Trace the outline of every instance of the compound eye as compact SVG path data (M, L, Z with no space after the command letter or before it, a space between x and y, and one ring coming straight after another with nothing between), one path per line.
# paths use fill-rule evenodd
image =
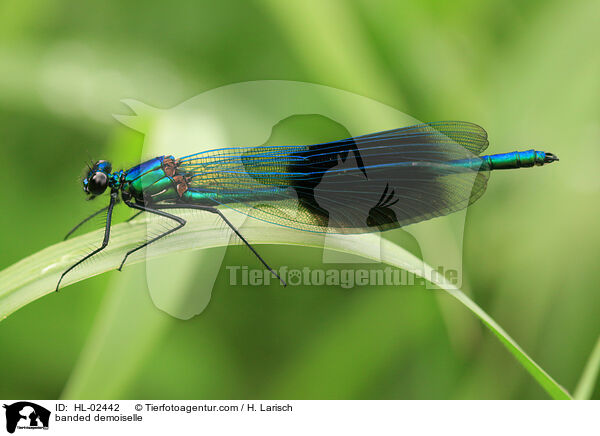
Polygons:
M99 195L103 193L106 189L108 184L108 178L106 174L102 172L96 172L89 180L87 188L90 193L94 195Z

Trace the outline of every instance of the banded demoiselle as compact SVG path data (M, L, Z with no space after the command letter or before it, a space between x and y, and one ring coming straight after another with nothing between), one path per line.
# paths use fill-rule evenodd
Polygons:
M101 245L62 273L56 288L68 272L106 247L109 241L112 211L119 198L129 207L138 211L155 214L173 221L175 226L126 253L119 270L131 254L182 228L187 223L183 218L165 210L195 209L217 214L275 276L279 277L222 212L226 207L260 220L304 231L350 233L383 231L408 225L461 210L480 198L486 188L490 170L539 166L559 160L554 154L533 150L480 156L488 145L487 132L474 123L453 121L422 124L319 144L222 148L178 158L171 156L159 156L126 170L113 172L110 162L101 160L92 165L83 181L83 188L90 200L110 189L109 204L77 225L67 236L86 221L107 210L104 238Z

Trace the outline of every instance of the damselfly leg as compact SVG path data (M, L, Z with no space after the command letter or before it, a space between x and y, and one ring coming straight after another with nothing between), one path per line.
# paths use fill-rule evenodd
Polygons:
M163 217L171 219L177 222L179 224L177 226L167 231L162 233L143 244L127 252L124 257L118 269L120 272L124 264L129 256L137 251L162 238L178 230L184 226L186 222L183 218L158 210L158 208L152 208L144 206L128 201L124 201L126 205L131 208L140 210L139 213L144 212L152 213Z
M59 291L60 284L64 277L68 273L85 261L98 253L104 249L108 244L110 237L110 231L112 214L114 206L117 201L118 197L118 191L115 190L111 192L110 201L109 205L105 208L102 209L86 219L84 222L103 211L105 209L107 209L107 214L105 226L105 230L103 242L99 248L94 250L74 264L65 271L61 275L57 284L55 291ZM76 228L82 224L81 222Z
M67 240L77 229L90 220L101 213L107 210L109 206L107 206L103 208L92 214L83 220L75 226L68 232L64 238L64 240Z
M129 222L133 220L143 213L144 211L145 210L140 210L140 211L136 213L132 216L125 221L128 222Z
M186 220L180 217L159 211L165 209L192 209L205 211L216 214L225 222L260 261L274 276L278 278L283 285L286 286L286 282L272 269L254 248L242 235L239 231L225 216L221 211L214 207L191 204L154 204L152 208L125 201L129 207L140 210L142 212L147 212L152 213L172 219L178 222L178 226L163 233L127 253L126 254L119 268L120 271L129 255L166 236L180 229L186 224Z

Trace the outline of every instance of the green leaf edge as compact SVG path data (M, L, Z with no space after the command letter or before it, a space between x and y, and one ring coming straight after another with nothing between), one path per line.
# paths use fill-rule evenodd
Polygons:
M599 336L587 362L581 377L574 392L574 399L581 400L586 400L591 398L600 372L600 338Z
M326 249L348 253L374 260L380 260L389 265L410 271L434 284L459 301L482 321L526 370L553 399L573 399L567 390L559 384L530 357L525 352L494 319L459 289L434 272L432 268L406 250L376 234L346 235L329 234ZM54 291L60 274L102 239L103 230L97 230L67 241L63 241L44 249L22 260L0 272L0 320L4 319L23 306ZM162 257L173 252L222 246L240 242L231 239L231 235L208 214L182 213L188 222L185 227L172 236L154 244L150 250L130 257L126 266L141 262L148 258ZM131 222L112 225L110 244L97 259L87 262L65 277L62 287L116 268L120 263L124 252L134 247L144 239L149 227L156 223L156 219L139 219ZM245 237L254 244L275 244L323 247L323 234L296 231L282 227L269 225L249 219L242 231ZM587 368L583 378L586 382L576 391L588 393L590 380L595 380L600 354L600 346L597 345L591 359L591 366L596 368L596 373Z

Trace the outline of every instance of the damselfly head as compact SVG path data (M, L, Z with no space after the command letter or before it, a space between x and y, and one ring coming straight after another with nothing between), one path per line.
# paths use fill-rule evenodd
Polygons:
M112 165L108 161L100 160L93 164L84 178L82 182L84 192L91 197L89 197L90 200L103 193L109 185L110 177L112 169Z

